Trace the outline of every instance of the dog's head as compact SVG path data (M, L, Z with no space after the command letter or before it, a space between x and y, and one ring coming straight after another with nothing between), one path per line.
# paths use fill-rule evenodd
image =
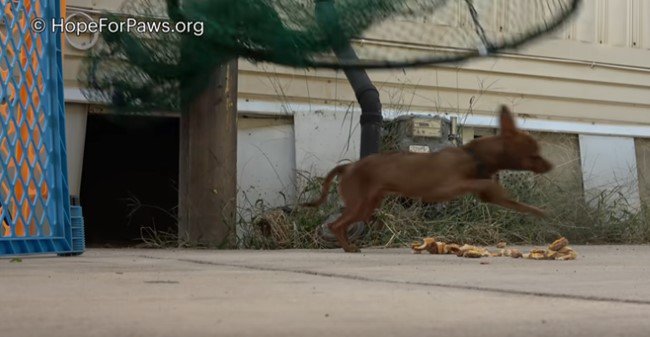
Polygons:
M512 115L507 107L503 105L500 112L500 136L503 141L503 147L506 169L515 170L526 170L541 174L549 171L554 167L551 163L540 155L540 150L537 141L530 135L517 129Z

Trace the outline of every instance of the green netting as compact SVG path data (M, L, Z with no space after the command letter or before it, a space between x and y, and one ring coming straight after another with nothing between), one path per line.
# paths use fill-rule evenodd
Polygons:
M122 16L107 14L111 21L125 21L128 17L150 22L169 22L173 28L177 22L203 22L202 32L170 33L134 31L103 31L101 42L91 51L80 80L87 84L86 96L93 100L109 101L121 111L152 110L179 111L181 99L190 99L201 90L207 78L219 64L236 57L258 62L269 62L299 68L324 67L337 69L350 67L373 68L406 67L415 65L457 61L517 46L557 27L575 11L580 0L304 0L186 0L179 5L178 0L135 0L127 3L121 11ZM359 58L337 58L334 51L350 44Z

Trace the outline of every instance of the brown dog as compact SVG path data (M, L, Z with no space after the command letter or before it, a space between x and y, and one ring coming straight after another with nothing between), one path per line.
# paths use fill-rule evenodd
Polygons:
M460 147L447 148L434 153L407 153L401 152L370 155L352 164L339 165L329 172L324 183L321 198L302 206L317 207L326 200L331 182L335 176L340 175L339 193L345 205L343 213L338 219L328 225L343 249L347 252L359 252L358 248L349 242L346 234L349 225L358 221L369 221L374 211L380 204L385 196L393 194L413 198L418 198L425 202L431 203L447 201L465 194L474 193L483 201L522 212L526 212L540 217L544 217L544 212L538 208L511 200L503 187L493 180L492 176L500 170L526 170L541 174L552 170L552 164L540 156L538 144L531 136L518 130L507 106L502 106L500 114L500 135L480 138Z

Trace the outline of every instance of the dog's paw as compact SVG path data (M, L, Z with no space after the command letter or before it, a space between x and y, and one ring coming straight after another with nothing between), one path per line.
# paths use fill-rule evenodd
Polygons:
M344 247L344 251L348 253L359 253L360 251L360 250L356 245L352 244L345 248Z

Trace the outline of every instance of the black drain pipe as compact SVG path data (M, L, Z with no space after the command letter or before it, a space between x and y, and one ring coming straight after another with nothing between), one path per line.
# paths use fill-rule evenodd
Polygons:
M356 98L361 108L360 124L361 128L360 158L379 152L381 141L380 137L383 119L381 102L378 90L373 84L364 69L360 68L345 68L344 72L349 82L355 93ZM332 41L333 50L339 60L348 60L357 61L358 57L347 39L344 38L338 22L338 16L335 9L333 0L316 0L316 17L321 24L320 27L325 30Z

